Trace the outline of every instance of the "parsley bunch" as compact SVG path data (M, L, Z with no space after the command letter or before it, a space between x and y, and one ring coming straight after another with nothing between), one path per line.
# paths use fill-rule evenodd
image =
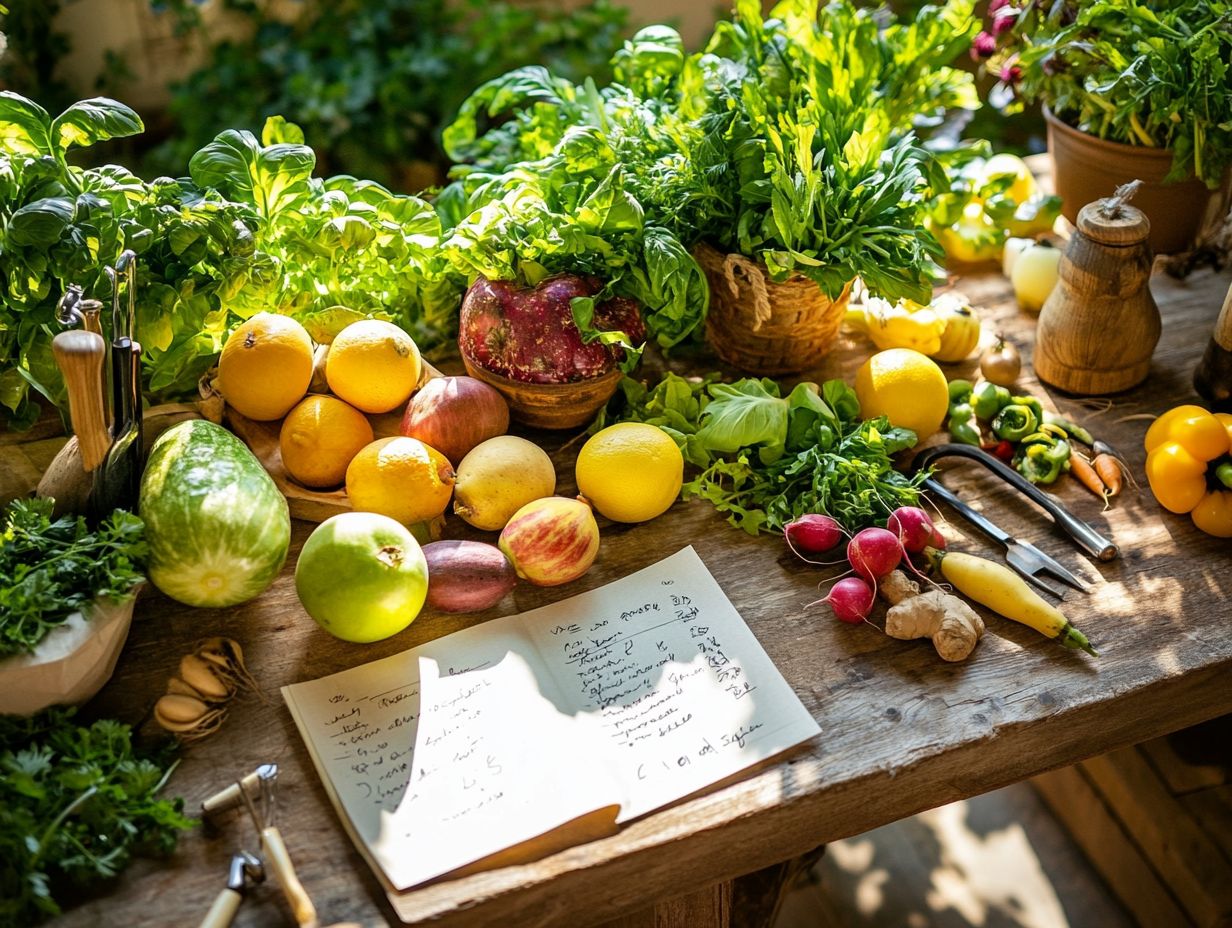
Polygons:
M174 849L179 832L194 823L181 813L182 801L156 798L176 765L170 762L169 747L147 756L134 751L130 727L113 720L101 720L85 726L73 721L74 709L53 708L30 719L0 715L0 860L0 925L29 925L60 912L55 896L63 887L84 888L117 875L136 853L167 855Z
M123 599L142 581L147 552L143 522L134 514L118 510L102 522L97 531L90 531L82 517L52 518L52 499L31 499L9 502L0 517L0 658L32 651L53 628L97 598Z

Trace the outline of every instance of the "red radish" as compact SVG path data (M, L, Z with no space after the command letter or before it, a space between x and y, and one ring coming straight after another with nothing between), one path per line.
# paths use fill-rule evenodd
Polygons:
M834 583L824 601L830 605L836 618L843 622L854 624L864 621L873 608L875 593L868 583L856 577L847 577Z
M944 538L940 535L928 514L923 509L916 507L901 507L893 512L887 522L887 530L896 535L907 552L920 553L928 546L945 548Z
M798 519L788 523L784 527L785 538L794 553L806 560L805 555L826 553L837 546L845 534L840 524L830 516L819 514L805 514Z
M856 574L873 584L879 579L889 574L900 564L903 554L903 548L896 533L880 528L872 527L863 529L853 537L847 548L847 558Z

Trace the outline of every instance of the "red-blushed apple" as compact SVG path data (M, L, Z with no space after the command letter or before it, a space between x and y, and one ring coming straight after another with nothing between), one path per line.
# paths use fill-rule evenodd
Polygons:
M502 530L498 543L500 548L510 560L519 576L538 586L555 586L570 582L582 576L594 562L599 548L599 530L590 506L581 500L556 496L531 501L516 512Z

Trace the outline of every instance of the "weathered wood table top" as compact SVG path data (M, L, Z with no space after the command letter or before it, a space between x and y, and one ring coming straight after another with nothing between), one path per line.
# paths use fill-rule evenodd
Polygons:
M240 698L219 733L188 748L170 786L194 810L203 797L264 761L280 764L280 826L323 923L382 924L395 921L376 880L342 830L277 688L371 661L497 615L526 610L619 578L692 543L824 732L800 751L741 782L648 816L610 837L530 863L427 886L415 893L417 924L575 926L602 922L893 820L1232 711L1232 543L1201 535L1187 518L1163 513L1146 489L1124 494L1110 511L1070 479L1055 491L1076 513L1115 538L1123 555L1110 564L1092 564L1036 510L972 465L957 464L944 475L946 483L1008 530L1098 581L1089 596L1070 591L1062 608L1098 644L1100 659L1066 651L1024 627L986 614L989 631L969 661L954 665L941 662L928 641L895 641L867 626L842 625L816 604L818 582L833 576L793 561L779 537L751 538L731 527L705 502L679 503L652 524L603 527L600 558L583 580L560 590L521 585L491 613L466 619L425 613L403 634L370 646L332 639L309 619L295 597L291 566L312 525L297 522L288 567L265 595L236 609L206 611L180 606L152 590L142 597L126 650L112 681L86 711L149 724L147 713L183 654L202 637L221 634L239 639L268 699ZM1053 403L1123 451L1141 481L1145 417L1192 398L1190 379L1230 279L1202 271L1183 283L1157 274L1152 283L1165 323L1149 380L1099 415L1052 391ZM196 924L225 880L228 857L239 847L256 844L250 823L235 815L187 835L167 862L138 861L108 894L84 901L55 923L61 926ZM1002 329L1029 356L1035 320L1016 311L1008 281L987 272L961 279L961 287L982 310L986 334ZM237 925L292 924L279 891L270 883L245 901ZM851 374L870 346L846 341L811 379ZM997 558L994 547L948 513L950 546ZM574 444L555 453L562 493L571 492ZM974 362L948 366L947 376L973 376ZM1027 363L1019 386L1039 393Z

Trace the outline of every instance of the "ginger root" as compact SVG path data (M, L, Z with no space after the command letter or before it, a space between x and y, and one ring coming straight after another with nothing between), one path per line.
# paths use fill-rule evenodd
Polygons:
M920 594L918 584L896 569L880 583L880 592L892 605L887 614L885 631L889 636L903 640L911 640L922 637L930 637L940 657L948 661L961 661L969 656L985 629L982 619L969 605L956 596L935 590Z

